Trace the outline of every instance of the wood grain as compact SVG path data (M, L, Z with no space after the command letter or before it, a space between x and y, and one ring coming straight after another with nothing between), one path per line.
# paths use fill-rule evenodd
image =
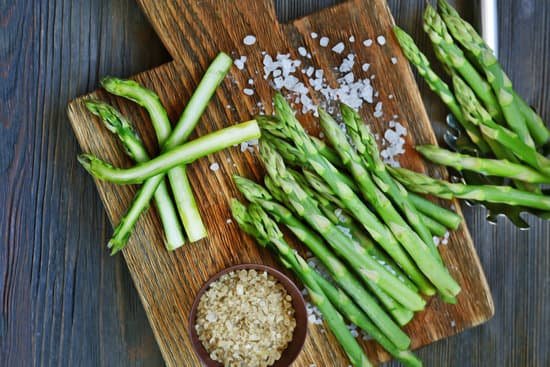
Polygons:
M0 196L0 366L160 366L162 360L134 287L121 257L109 257L104 245L112 233L95 188L88 176L76 163L75 156L79 150L65 113L66 101L96 87L100 77L106 75L129 76L169 59L147 21L138 10L133 0L76 2L63 0L47 0L32 3L16 0L0 4ZM422 349L418 353L427 366L550 366L550 334L545 326L550 323L548 275L550 242L550 223L529 217L530 231L519 231L502 218L496 227L486 222L483 209L465 207L464 212L494 296L497 312L489 323ZM501 35L501 61L513 79L515 87L536 107L546 121L550 121L550 99L548 94L550 45L550 2L530 0L516 1L502 0L499 5ZM428 42L421 28L422 1L388 0L398 24L409 31L433 60ZM337 0L275 0L278 17L286 21L332 4ZM419 78L419 86L431 120L438 132L445 112L443 106ZM458 1L460 12L471 17L471 1Z
M313 30L334 40L347 40L352 33L360 40L384 34L389 44L366 49L359 41L352 45L359 60L369 60L378 78L375 82L387 116L398 115L410 132L407 139L407 154L401 163L422 170L422 162L412 148L415 142L436 142L410 70L391 34L392 18L384 0L364 0L341 4L297 21L283 31L277 22L270 2L248 2L247 6L237 7L222 1L194 3L142 1L142 6L176 61L135 77L143 84L159 93L173 121L181 110L206 66L219 50L235 55L247 55L245 71L233 70L204 115L196 131L200 135L225 126L231 121L248 119L257 111L256 102L270 100L272 92L267 82L257 75L262 69L262 50L271 54L291 52L303 43L314 53L313 64L321 67L329 73L338 60L329 48L323 49L309 35ZM272 258L262 251L233 224L225 221L229 218L228 199L237 195L231 181L231 173L260 177L261 170L255 156L235 148L191 165L189 174L210 234L207 240L192 244L179 251L168 253L163 249L161 227L154 211L150 211L140 221L124 254L128 266L167 365L176 366L198 363L192 351L187 335L187 318L195 293L209 276L227 266L242 262L273 262ZM491 297L468 231L464 225L451 235L449 246L443 247L442 252L451 272L463 287L456 306L446 305L436 299L406 327L416 348L483 322L493 315L493 307ZM69 105L69 115L78 140L84 151L93 153L118 166L130 164L122 151L97 120L91 119L80 99ZM347 361L331 334L318 327L311 327L308 339L297 365L338 363L345 366ZM96 181L110 220L116 224L135 193L131 188ZM135 113L131 104L120 101L120 107L130 116L152 149L154 135L143 113ZM371 359L387 360L388 356L370 341L367 345ZM251 76L255 79L253 98L243 98L242 90ZM257 35L257 43L253 46L245 46L242 41L247 34ZM370 122L378 132L384 131L388 116L383 120ZM312 116L306 116L302 121L311 132L316 128ZM220 170L214 173L207 168L214 160L220 164ZM189 19L197 21L202 27L190 27ZM389 60L395 56L401 61L394 65ZM184 39L194 39L195 43L182 44ZM371 117L372 111L364 110L364 114ZM107 98L101 94L95 94L96 98ZM334 82L336 75L327 77ZM392 92L396 98L387 98Z

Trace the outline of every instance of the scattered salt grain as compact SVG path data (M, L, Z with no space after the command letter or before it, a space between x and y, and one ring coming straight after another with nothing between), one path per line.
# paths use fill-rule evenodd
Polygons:
M256 44L256 37L253 35L248 35L244 37L243 42L244 44L249 46L254 44L255 42Z
M456 324L455 320L452 320L450 324L452 325L450 326L454 328L455 326L456 328Z
M436 236L433 236L433 240L434 244L436 247L439 246L440 242L440 238Z
M298 46L298 52L301 56L305 57L307 55L307 51L304 47L300 46L299 48Z
M342 53L345 48L345 46L343 42L339 42L332 48L332 52L333 51L339 54Z
M386 44L386 39L383 35L379 35L377 38L377 43L382 46Z
M354 35L351 35L349 38L349 42L351 42L351 43L355 42L355 39Z
M339 72L343 73L347 73L351 71L353 68L355 61L354 62L355 56L355 55L350 53L344 59L339 67Z
M363 41L363 45L367 47L370 47L373 43L372 39L367 39Z
M441 239L441 244L443 245L447 245L449 240L450 233L447 231L444 236L442 240Z
M318 38L318 34L315 32L311 32L310 35L312 39L314 39Z
M227 224L231 224L233 222L231 218L227 219L226 222Z
M210 170L214 171L218 171L220 167L218 163L216 162L215 162L211 164L209 168L210 168Z
M379 118L383 116L382 106L383 106L382 102L377 102L377 104L375 106L375 110L373 114L374 117Z
M398 122L393 120L389 121L389 129L386 130L384 134L384 138L387 145L385 149L381 151L381 156L384 162L394 167L400 167L399 163L395 159L397 156L404 153L404 149L405 141L403 137L407 135L407 131L405 127Z
M254 84L254 80L252 79L248 79L248 83L249 85L253 85Z
M234 60L234 64L239 70L243 70L245 64L247 59L247 57L243 55L239 57L241 58Z
M396 64L397 62L397 57L391 57L391 62L392 64Z
M327 37L321 37L320 41L318 42L320 42L320 46L323 47L327 47L329 43L329 38Z
M353 337L358 337L359 335L358 329L356 325L352 323L350 324L348 324L347 327Z
M389 94L388 97L388 99L393 99L394 97L394 95L393 94Z
M252 96L254 94L254 90L249 88L244 88L243 91L243 93L249 96Z
M368 71L369 67L370 69L370 65L369 63L365 63L363 64L362 65L362 69L364 72Z

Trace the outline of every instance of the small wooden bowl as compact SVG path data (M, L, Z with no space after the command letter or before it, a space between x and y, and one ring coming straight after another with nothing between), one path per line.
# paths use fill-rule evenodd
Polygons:
M210 278L199 291L192 306L188 321L189 325L188 329L193 347L203 366L210 367L223 367L222 364L211 359L208 353L199 339L195 327L197 310L200 299L212 283L227 273L244 269L254 269L261 272L265 271L277 279L285 288L287 292L292 298L292 305L295 311L294 315L296 322L296 326L293 333L293 337L286 349L282 353L281 358L272 365L274 367L289 367L297 357L302 349L307 333L307 313L304 299L301 292L294 282L284 274L272 267L259 264L240 264L224 269Z

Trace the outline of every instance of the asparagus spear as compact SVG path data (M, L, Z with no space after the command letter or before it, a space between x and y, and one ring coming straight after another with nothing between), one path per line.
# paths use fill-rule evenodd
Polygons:
M120 184L139 183L157 175L166 173L172 168L182 164L188 164L199 158L251 139L256 139L260 137L260 131L255 119L251 121L240 123L211 133L191 141L185 144L160 155L152 160L143 163L131 168L123 169L116 168L92 155L88 154L81 154L78 158L79 161L88 172L96 178Z
M368 127L356 111L345 105L341 105L341 110L344 122L346 125L348 134L353 142L356 149L366 162L369 168L373 174L373 178L381 190L388 195L404 214L410 224L416 231L421 239L427 244L435 258L441 261L439 253L435 246L432 235L420 217L418 212L414 206L409 200L407 191L398 183L396 183L386 170L385 165L380 158L380 154L378 148L375 138L370 131Z
M460 102L464 113L472 122L478 124L483 134L493 140L497 141L502 145L507 148L519 159L525 162L543 174L550 175L550 160L545 157L536 151L536 149L526 144L518 135L506 128L497 124L492 120L487 112L479 103L473 94L473 92L463 80L456 75L453 75L453 83L457 98Z
M473 55L477 62L486 71L488 82L492 87L497 96L505 117L508 123L512 129L522 136L513 126L520 124L523 120L537 145L544 145L550 139L550 132L547 128L542 120L513 89L512 84L493 52L483 39L470 24L461 18L454 8L452 8L446 0L438 0L438 5L445 23L453 37L467 50ZM518 127L523 131L524 125Z
M150 158L141 140L129 121L117 110L113 107L101 101L87 100L85 104L88 110L101 119L106 127L118 137L122 143L125 150L130 157L132 159L138 163L148 161ZM168 188L165 182L161 182L154 196L166 238L166 246L169 251L173 250L183 245L185 241L176 210L172 202ZM113 246L117 247L126 242L130 233L125 231L121 231L122 227L117 227L110 241L109 247Z
M462 219L459 215L452 211L448 209L442 207L410 191L408 195L411 201L416 208L422 213L430 217L437 222L443 224L447 228L454 230L458 228L462 221Z
M375 251L372 244L366 246L355 238L337 221L333 220L335 216L334 212L327 213L319 202L316 193L309 187L306 179L299 173L289 169L289 172L303 191L313 199L315 203L324 215L350 240L356 245L362 246L370 256L374 259L390 273L394 275L415 292L419 292L416 286L411 287L409 282L407 282L390 266L385 262L379 260L379 253ZM400 325L406 325L414 316L413 312L400 305L389 295L371 281L366 283L369 288ZM321 200L326 202L325 198Z
M102 78L101 84L108 92L131 100L144 107L148 112L158 140L159 146L163 147L171 131L171 127L166 110L162 105L160 99L157 94L132 80L126 80L110 77ZM190 241L194 242L206 236L206 230L202 221L193 193L191 186L186 174L185 166L179 166L173 168L168 172L168 176L171 186L175 203L179 214Z
M388 199L372 180L360 157L348 141L345 134L328 113L320 108L319 112L321 124L333 147L337 147L337 151L345 165L352 173L361 190L364 197L375 209L384 221L395 237L407 251L420 269L447 299L454 302L453 297L460 292L460 287L450 275L439 258L438 253L436 258L429 244L433 245L433 239L429 235L429 242L424 242L418 235L406 222Z
M401 168L389 168L394 177L410 190L420 193L431 194L446 199L458 198L496 203L501 203L514 206L524 206L544 210L550 210L550 196L546 196L538 194L515 189L508 186L482 185L469 185L458 183L451 183L441 180L434 179L425 175Z
M411 37L403 30L395 25L394 32L404 54L407 58L416 68L421 76L423 77L430 89L436 93L446 105L464 129L473 143L484 153L489 152L489 146L484 140L479 128L474 125L464 117L460 107L448 85L431 69L430 64L427 58L418 48Z
M239 190L251 203L259 205L279 222L284 224L300 241L306 245L309 249L323 264L340 287L346 291L353 298L357 304L373 321L392 342L406 349L410 343L410 339L399 328L377 303L370 293L366 291L359 280L347 268L326 246L321 238L305 225L285 207L273 201L271 195L261 186L245 178L238 176L233 176L234 180ZM403 309L397 314L405 325L413 316L411 311Z
M463 52L454 42L443 21L434 8L428 3L424 15L424 29L430 38L434 47L438 53L442 55L442 61L447 64L448 69L455 70L471 85L479 99L483 102L485 106L493 118L500 122L503 120L498 102L486 80L482 77L466 58Z
M262 141L260 145L261 158L270 177L285 193L289 202L299 215L324 237L338 255L345 259L356 269L359 276L366 282L372 281L401 304L411 310L415 311L423 309L425 302L419 295L407 287L372 258L362 247L352 244L346 236L323 215L316 205L314 200L307 195L288 172L280 155L268 144Z
M347 319L363 330L375 340L387 351L395 358L406 366L422 366L422 362L409 350L401 350L394 345L369 319L365 313L355 305L348 295L343 292L318 273L314 271L313 274L316 281L330 301Z
M424 293L429 295L435 292L434 288L411 260L388 229L368 208L346 183L340 178L340 174L334 166L319 154L300 124L295 118L290 107L281 95L275 94L275 106L280 117L285 116L281 121L280 128L308 158L308 164L328 183L335 194L366 229L375 241L381 245Z
M259 206L253 204L247 209L240 203L234 200L231 204L231 209L234 217L243 230L255 238L260 245L264 247L268 245L277 252L284 265L290 268L297 275L307 288L311 300L320 310L326 323L346 353L353 366L360 367L372 366L359 345L348 329L342 317L331 303L316 281L312 270L301 256L286 243L281 232L277 226Z
M546 176L536 171L529 167L513 163L503 160L490 159L474 157L446 150L433 145L424 145L415 147L422 155L431 161L438 164L452 167L458 170L468 170L492 176L506 177L532 183L550 183L550 176Z

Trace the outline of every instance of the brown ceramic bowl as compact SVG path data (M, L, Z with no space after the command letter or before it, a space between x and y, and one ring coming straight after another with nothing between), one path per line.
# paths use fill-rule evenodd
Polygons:
M224 367L221 363L212 360L198 337L195 326L196 322L196 315L199 301L211 284L222 276L233 271L245 269L254 269L260 271L265 271L277 279L285 288L292 299L292 303L295 313L296 326L294 330L293 337L286 349L282 354L280 359L271 366L276 367L286 367L290 366L299 354L304 344L307 333L307 314L304 299L299 289L293 281L284 274L272 267L259 264L241 264L224 269L210 278L199 291L192 306L189 318L189 333L193 347L203 365L207 367Z

